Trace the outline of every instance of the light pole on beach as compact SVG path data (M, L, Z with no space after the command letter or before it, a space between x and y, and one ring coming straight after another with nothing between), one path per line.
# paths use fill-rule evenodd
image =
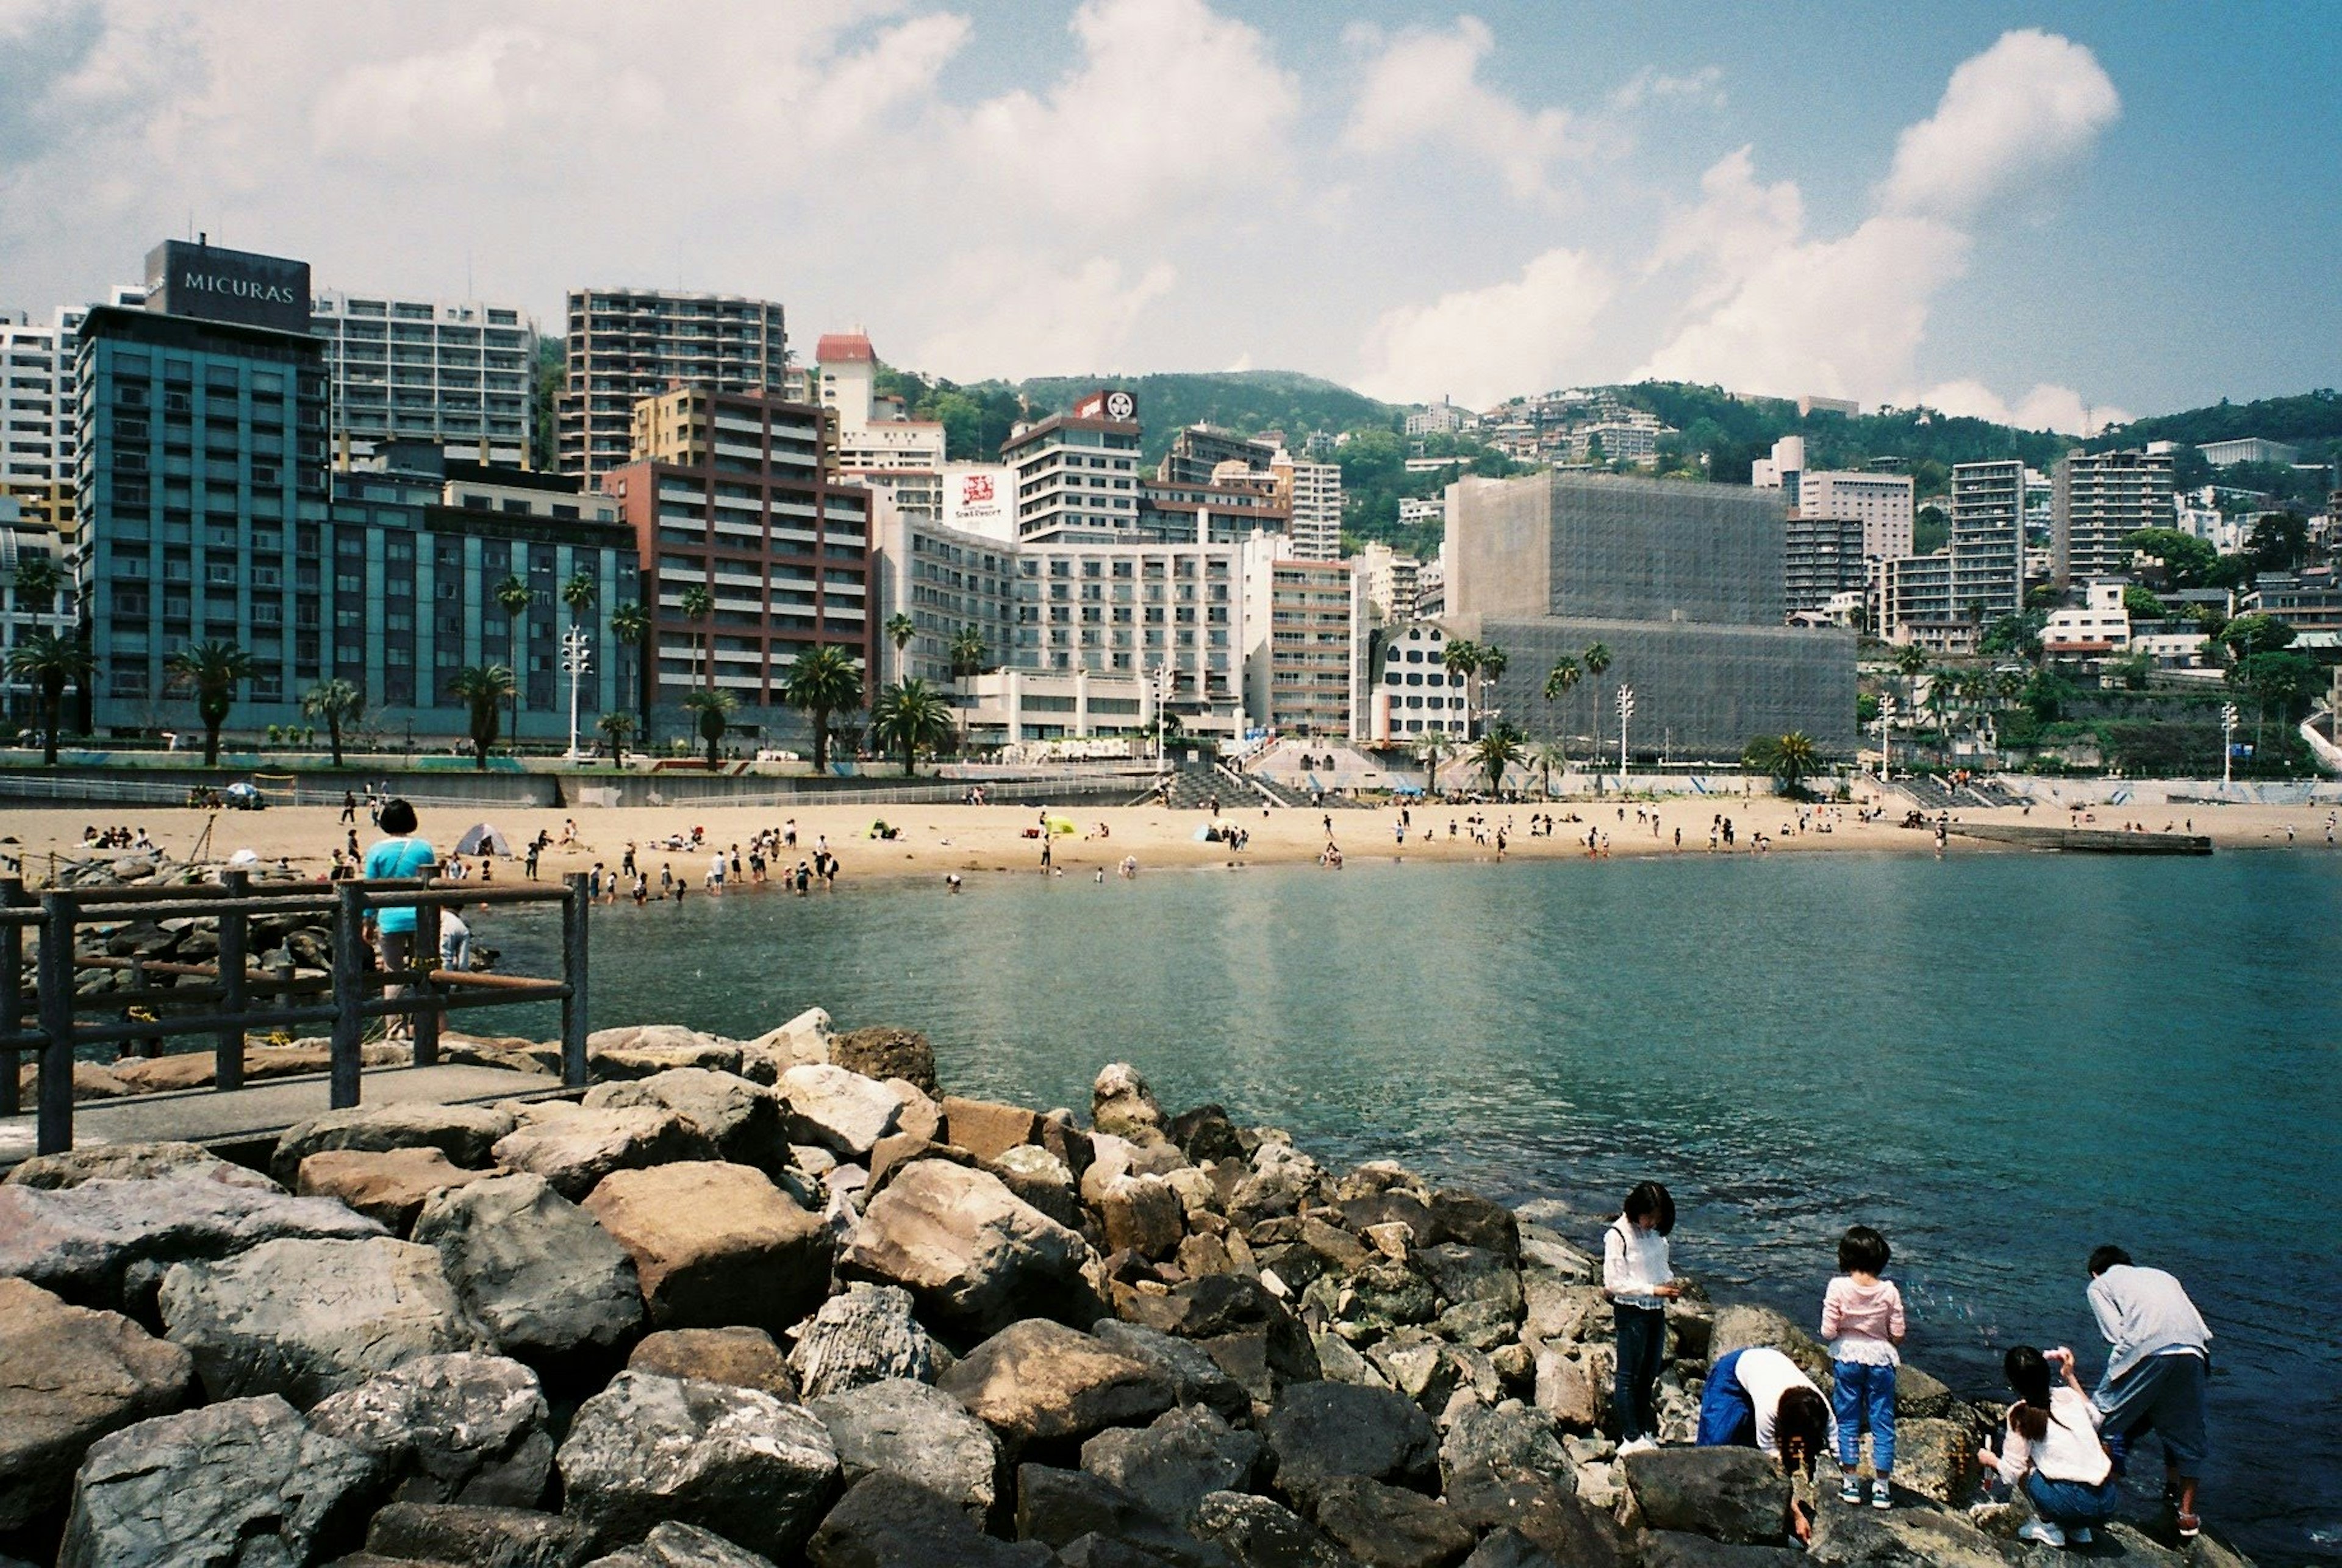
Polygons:
M564 634L562 666L570 678L569 744L565 760L574 764L578 760L577 736L579 711L579 690L583 676L590 670L591 652L587 635L580 625L573 624Z
M1635 698L1632 687L1622 684L1616 694L1616 705L1619 722L1619 739L1622 793L1627 788L1626 778L1628 757L1627 726L1635 710Z
M1156 761L1158 775L1168 770L1165 749L1166 723L1166 693L1170 673L1168 664L1156 665L1153 677L1156 735Z
M2223 704L2221 711L2223 743L2223 786L2225 794L2232 783L2233 755L2233 735L2238 722L2238 711L2233 703Z
M1881 752L1881 764L1879 774L1882 805L1884 802L1885 788L1891 768L1891 727L1896 710L1896 701L1890 693L1880 697Z

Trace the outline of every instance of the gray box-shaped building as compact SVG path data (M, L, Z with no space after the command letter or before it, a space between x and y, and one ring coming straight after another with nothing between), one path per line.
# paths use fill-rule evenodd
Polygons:
M1628 740L1634 754L1687 760L1736 758L1751 738L1802 731L1825 751L1850 752L1857 746L1855 637L1849 631L1785 626L1786 509L1777 494L1722 485L1547 473L1506 481L1466 480L1449 491L1449 626L1458 634L1504 648L1507 666L1497 681L1483 684L1482 704L1538 739L1566 738L1576 748L1598 733L1615 763L1617 736L1616 692L1623 683L1636 694ZM1610 668L1550 704L1543 696L1547 674L1561 655L1579 659L1596 642L1610 651Z

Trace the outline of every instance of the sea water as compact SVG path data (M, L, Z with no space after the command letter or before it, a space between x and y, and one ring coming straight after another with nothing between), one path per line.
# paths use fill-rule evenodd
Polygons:
M1675 1258L1717 1293L1816 1320L1839 1232L1859 1221L1887 1233L1913 1321L1907 1356L1971 1394L1995 1394L2007 1345L2074 1343L2089 1371L2104 1360L2084 1299L2087 1252L2109 1240L2182 1278L2217 1332L2207 1515L2269 1563L2342 1556L2342 1346L2333 1286L2341 1276L2342 855L2308 848L2193 859L1835 854L1428 865L1356 859L1339 873L1306 866L1146 873L1132 880L973 872L958 895L935 879L876 881L801 900L772 887L593 914L593 1024L665 1021L747 1037L816 1004L846 1026L886 1022L926 1031L953 1091L1086 1111L1090 1078L1108 1060L1136 1063L1170 1109L1213 1099L1243 1121L1283 1126L1329 1161L1386 1156L1507 1199L1558 1198L1586 1246L1635 1180L1664 1180L1678 1202ZM522 973L553 962L543 918L483 914L478 933Z

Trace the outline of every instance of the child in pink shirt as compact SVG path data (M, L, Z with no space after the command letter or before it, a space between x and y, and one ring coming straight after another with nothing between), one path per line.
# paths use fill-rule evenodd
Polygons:
M1834 1401L1842 1477L1840 1501L1859 1505L1863 1492L1857 1473L1860 1431L1867 1422L1872 1434L1875 1477L1869 1501L1878 1510L1891 1507L1890 1480L1896 1447L1896 1387L1899 1344L1907 1332L1904 1305L1896 1284L1880 1277L1891 1258L1890 1249L1881 1233L1859 1224L1847 1230L1838 1246L1839 1276L1830 1281L1823 1304L1821 1337L1828 1343L1833 1363Z

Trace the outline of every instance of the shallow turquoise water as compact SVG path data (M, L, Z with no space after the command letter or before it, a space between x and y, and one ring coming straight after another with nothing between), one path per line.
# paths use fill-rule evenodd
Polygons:
M2342 1108L2342 857L2308 850L2177 860L1829 854L1487 864L1152 873L1128 883L985 874L951 898L935 883L872 884L804 901L769 891L594 914L594 1024L666 1020L746 1036L816 1004L847 1024L889 1022L927 1030L955 1090L1081 1108L1100 1064L1133 1060L1173 1108L1209 1098L1344 1159L1388 1154L1506 1196L1555 1195L1580 1208L1587 1239L1632 1180L1657 1176L1678 1196L1677 1259L1723 1289L1815 1315L1839 1230L1859 1219L1887 1231L1915 1318L1910 1358L1978 1393L1991 1390L2007 1343L2070 1342L2100 1359L2082 1294L2089 1247L2109 1239L2185 1279L2218 1334L2210 1515L2275 1561L2342 1556L2342 1360L2331 1313L2342 1236L2331 1209ZM516 971L550 962L548 928L489 915L478 924Z

